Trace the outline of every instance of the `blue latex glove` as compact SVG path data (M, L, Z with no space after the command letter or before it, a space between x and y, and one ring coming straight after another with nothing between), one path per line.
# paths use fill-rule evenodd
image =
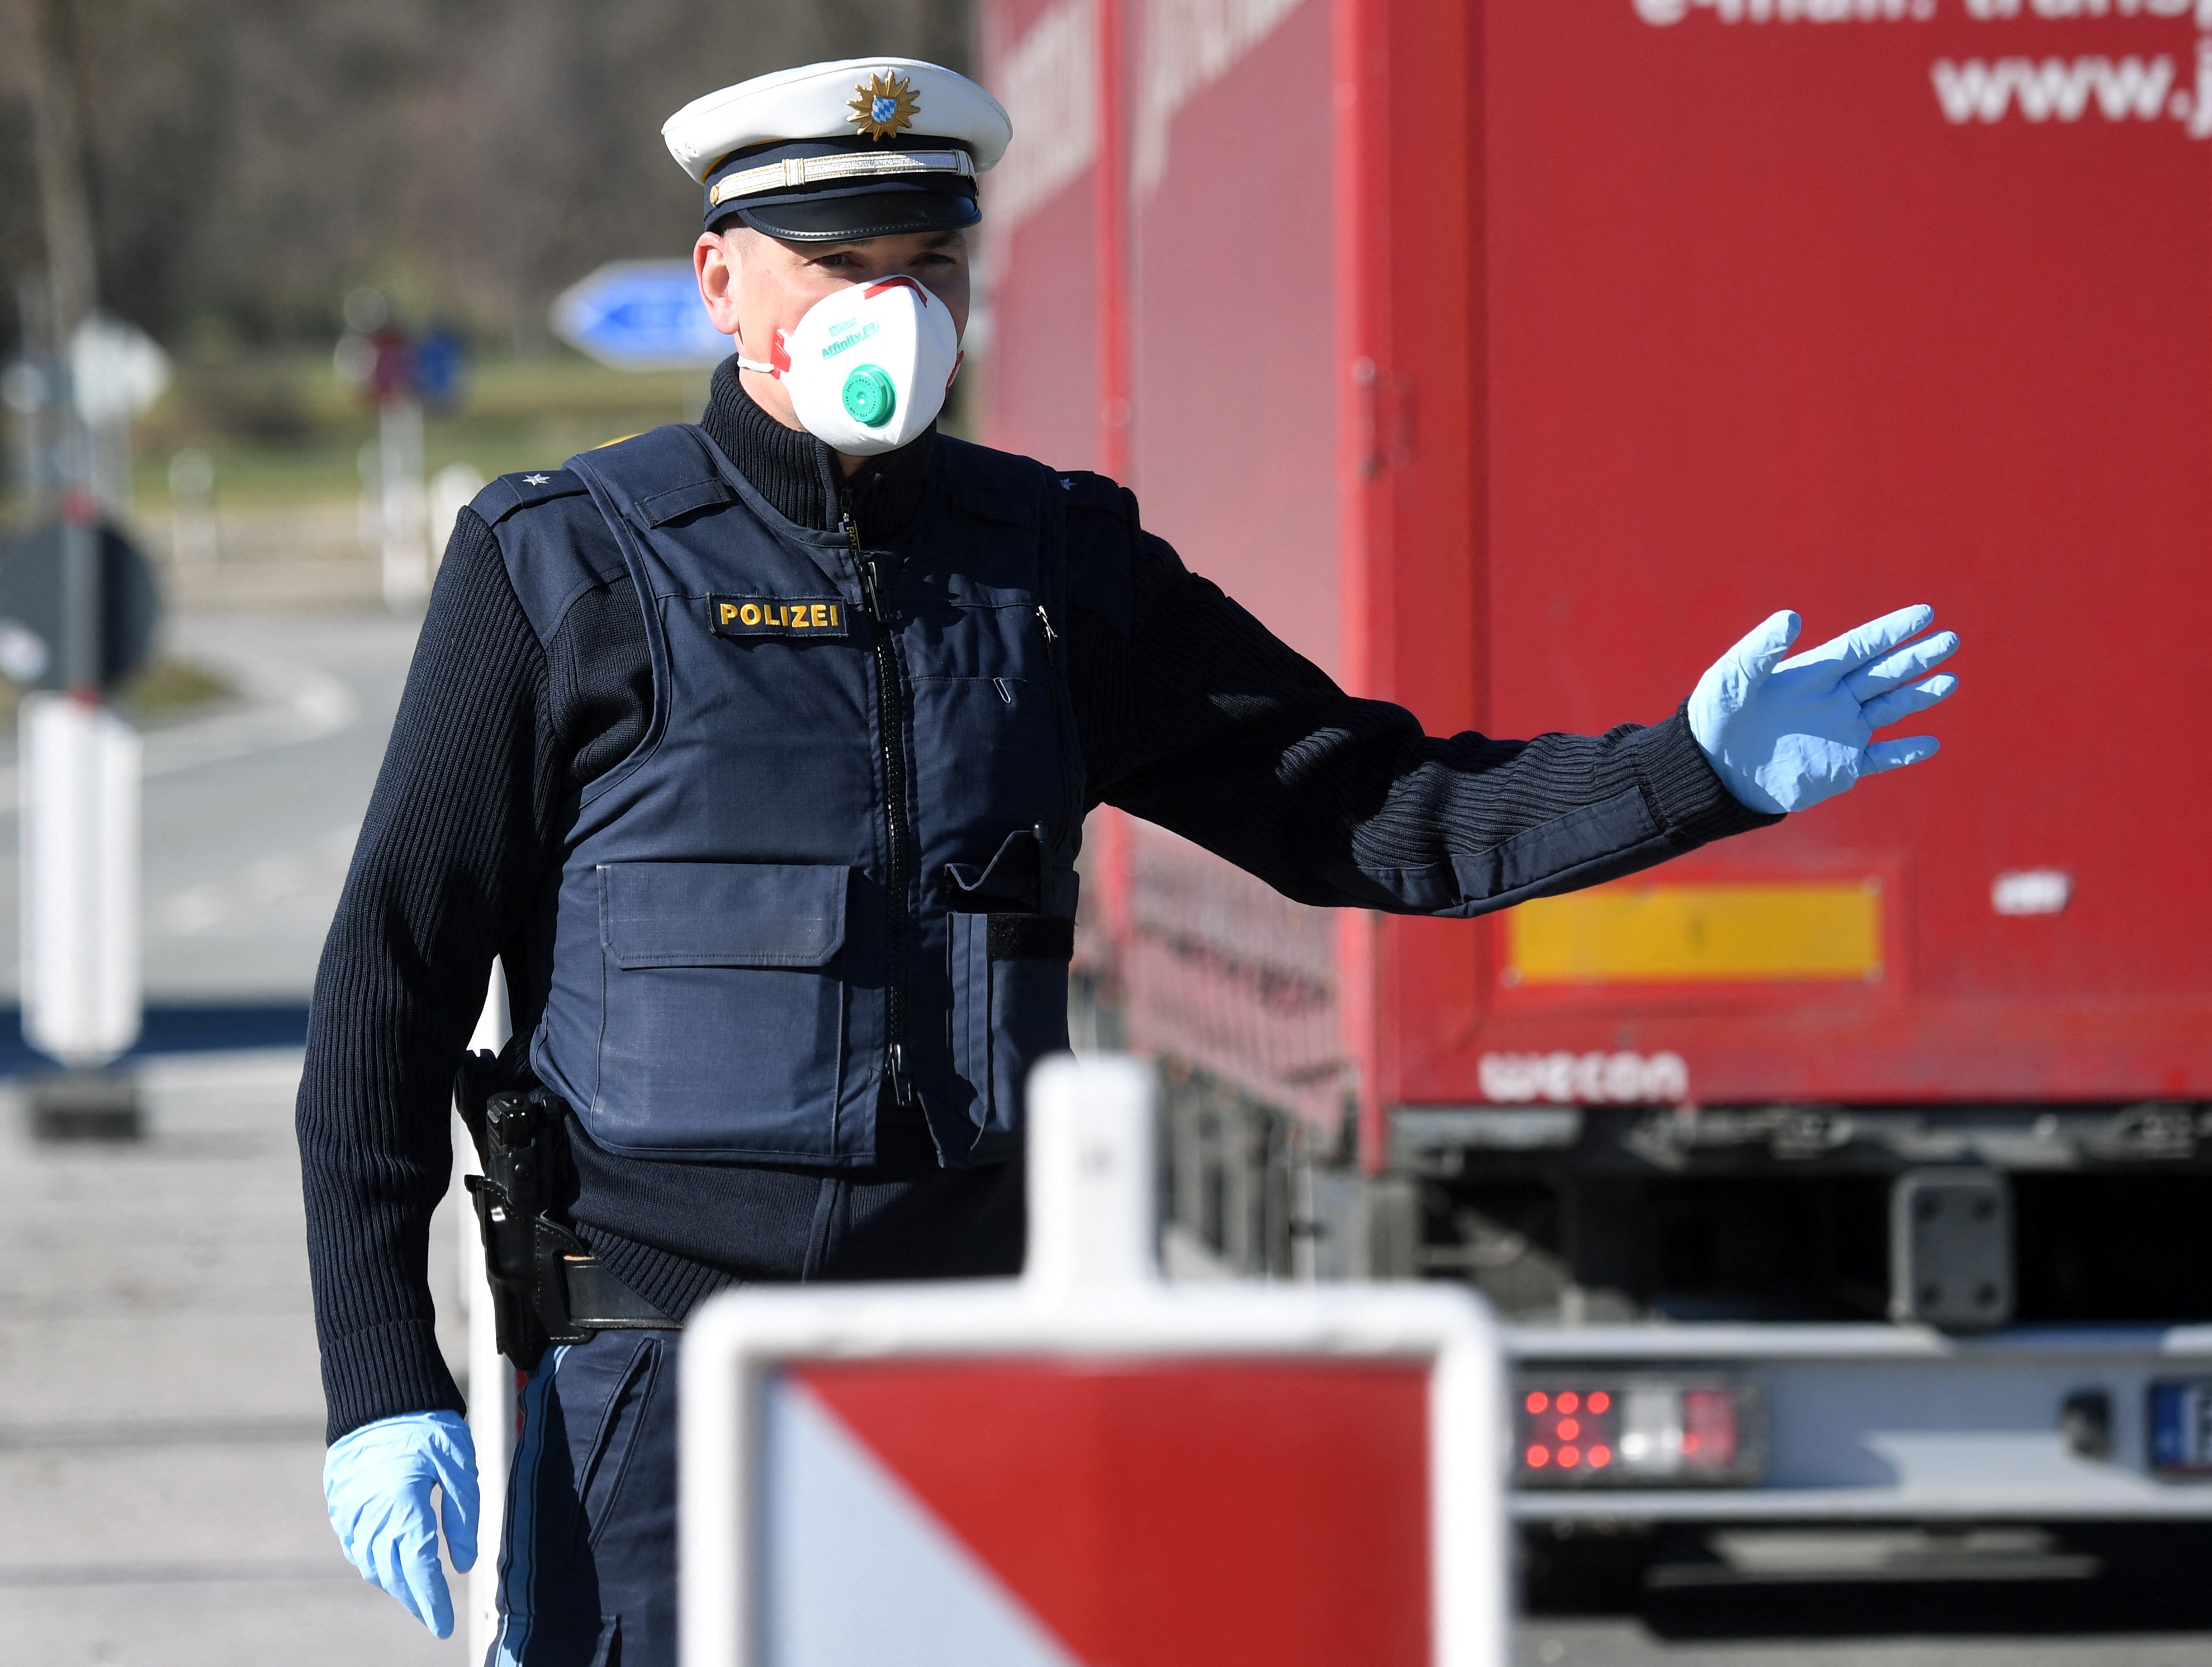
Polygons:
M476 1561L479 1500L473 1443L465 1421L453 1412L399 1415L355 1429L329 1448L323 1473L327 1512L346 1554L364 1578L387 1591L441 1640L453 1634L453 1612L438 1550L438 1520L430 1502L434 1486L441 1490L444 1530L455 1568L465 1572Z
M1939 743L1930 735L1873 743L1874 732L1942 701L1958 686L1953 675L1925 676L1960 646L1956 634L1947 631L1907 643L1932 623L1933 609L1917 605L1884 616L1805 653L1784 659L1802 628L1798 615L1786 611L1771 615L1704 674L1688 702L1687 720L1702 750L1735 796L1749 808L1769 812L1800 811L1849 788L1858 778L1918 762L1936 753Z

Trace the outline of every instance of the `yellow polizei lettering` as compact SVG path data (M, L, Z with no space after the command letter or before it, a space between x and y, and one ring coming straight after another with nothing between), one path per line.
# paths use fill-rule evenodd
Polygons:
M839 603L795 599L786 601L722 601L716 604L719 624L725 625L733 623L750 629L782 630L790 632L840 630L843 624Z

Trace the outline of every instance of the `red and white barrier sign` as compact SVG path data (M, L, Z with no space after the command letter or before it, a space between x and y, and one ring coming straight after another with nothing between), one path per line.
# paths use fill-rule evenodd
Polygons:
M684 1348L681 1573L684 1667L1096 1667L1249 1659L1278 1667L1490 1667L1504 1660L1506 1603L1500 1354L1486 1312L1462 1289L1438 1287L1165 1287L1153 1257L1153 1078L1136 1061L1051 1061L1032 1085L1030 1267L1019 1282L744 1290L718 1298L693 1322Z

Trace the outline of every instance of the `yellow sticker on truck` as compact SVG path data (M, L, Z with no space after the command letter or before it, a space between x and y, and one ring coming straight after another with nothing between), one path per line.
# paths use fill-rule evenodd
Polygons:
M1869 982L1881 979L1885 964L1881 880L1866 877L1813 881L1619 884L1521 905L1508 916L1509 952L1504 981L1510 985L1705 983Z

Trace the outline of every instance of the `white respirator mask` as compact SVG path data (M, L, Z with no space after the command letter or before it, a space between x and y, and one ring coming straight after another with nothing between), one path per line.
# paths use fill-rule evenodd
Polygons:
M814 303L790 332L777 331L769 362L738 356L741 368L779 379L790 395L798 419L805 429L841 453L867 456L897 449L920 436L938 417L962 358L957 332L946 306L914 277L900 274L837 291Z

